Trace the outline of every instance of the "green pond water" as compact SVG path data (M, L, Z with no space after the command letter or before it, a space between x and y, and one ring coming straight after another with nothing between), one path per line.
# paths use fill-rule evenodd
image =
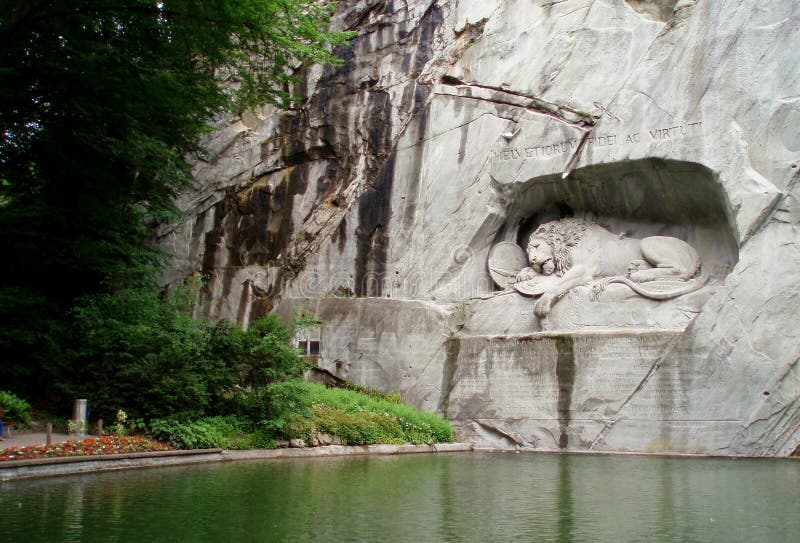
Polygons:
M309 542L684 542L800 542L800 463L792 461L697 459L510 454L489 453L251 461L161 468L14 482L0 485L0 541L5 542Z

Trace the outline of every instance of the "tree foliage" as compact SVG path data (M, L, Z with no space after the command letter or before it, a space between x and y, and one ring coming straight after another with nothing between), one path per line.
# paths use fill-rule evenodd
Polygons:
M57 378L60 396L88 398L94 412L108 419L119 409L125 410L131 417L148 419L172 416L188 418L234 410L229 399L233 391L261 388L270 383L301 375L304 365L297 352L290 344L294 332L274 315L268 315L254 322L246 331L229 322L207 323L185 314L185 302L179 293L163 297L146 288L122 289L113 295L93 295L81 300L73 311L71 334L73 339L66 366L48 368Z
M157 223L178 216L172 199L192 181L186 155L200 151L197 142L215 113L266 102L286 105L288 84L302 63L334 60L328 50L347 39L349 34L326 29L333 3L310 0L0 0L0 240L4 263L0 270L0 319L11 324L0 331L1 378L17 386L43 390L52 384L45 367L68 363L65 320L77 297L150 284L164 256L147 244Z

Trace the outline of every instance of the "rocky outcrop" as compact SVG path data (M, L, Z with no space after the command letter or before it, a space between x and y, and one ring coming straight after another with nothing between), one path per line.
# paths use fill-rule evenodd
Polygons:
M339 377L402 394L416 405L448 415L464 437L485 443L548 449L788 455L800 444L799 346L792 325L797 315L798 225L797 183L800 178L800 71L796 54L800 5L790 0L657 1L359 0L341 2L334 24L359 31L352 43L339 51L343 65L299 71L293 108L281 112L269 107L221 118L194 170L199 184L180 198L188 219L161 234L161 244L177 257L164 282L173 284L196 272L207 277L197 305L197 313L247 324L264 312L313 312L323 320L319 366ZM646 299L615 283L595 302L587 284L572 287L544 318L534 313L535 300L497 287L486 267L491 248L501 241L524 245L538 224L573 216L597 222L623 237L673 236L695 247L711 280L703 289L665 302Z

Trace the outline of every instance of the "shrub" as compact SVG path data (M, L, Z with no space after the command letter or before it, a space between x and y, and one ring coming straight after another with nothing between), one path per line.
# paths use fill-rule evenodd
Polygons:
M143 288L123 290L113 295L103 295L84 298L74 312L73 348L70 352L71 364L63 369L58 381L65 387L66 396L88 397L93 413L110 420L120 407L135 418L154 419L174 416L181 420L191 420L210 414L236 413L251 406L229 401L236 387L260 387L277 380L300 376L305 366L295 350L290 345L292 331L273 314L258 320L245 331L229 321L210 324L187 315L184 293L162 296Z
M292 344L293 336L293 330L286 326L275 314L269 314L252 323L242 337L241 345L237 353L237 363L241 370L242 386L259 387L278 381L300 377L306 366L301 359L297 350Z
M30 411L31 407L28 402L12 393L5 391L0 391L0 409L2 409L3 414L2 418L7 422L14 422L24 426L28 426L31 418Z
M313 420L320 431L333 435L339 436L344 444L350 445L388 443L403 443L407 441L400 420L396 417L387 413L375 413L367 411L348 411L323 405L317 405L312 407Z
M163 297L147 289L125 289L113 295L86 297L74 311L74 334L78 340L70 354L71 363L61 380L73 394L88 398L93 412L110 420L120 407L133 417L155 418L174 414L200 416L210 407L214 394L236 382L236 368L231 360L209 355L211 327L186 315L178 297Z
M340 388L327 388L323 385L294 380L272 384L266 388L265 414L270 421L271 427L284 437L310 439L316 431L337 435L347 444L402 443L432 443L453 441L453 431L448 421L434 414L423 412L407 404L396 403L392 400Z
M274 447L274 442L266 429L257 426L247 421L241 420L234 416L217 416L204 418L189 422L184 422L175 418L157 419L150 422L149 427L149 433L155 439L168 442L174 447L182 449L224 448L231 449L266 448Z
M452 428L446 420L434 414L422 412L413 407L375 393L371 395L339 388L329 389L323 385L296 380L275 382L263 388L240 389L232 393L227 401L251 414L198 418L190 420L173 417L152 420L148 426L150 435L175 447L185 449L212 448L274 448L274 438L301 439L310 444L318 432L338 436L344 444L353 445L385 443L424 443L451 442L453 438Z
M290 415L309 417L311 406L315 403L313 393L316 386L325 387L321 385L308 386L312 383L296 380L291 380L272 384L264 389L264 409L263 414L265 419L282 419Z
M318 429L313 420L299 415L289 415L277 425L273 427L279 428L287 439L302 439L308 444L312 443L314 436Z

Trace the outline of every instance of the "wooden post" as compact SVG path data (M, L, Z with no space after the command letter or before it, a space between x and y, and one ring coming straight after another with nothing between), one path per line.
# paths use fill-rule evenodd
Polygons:
M98 437L102 436L103 434L103 420L101 417L97 422L97 433Z
M48 446L52 444L52 422L48 422L46 428L47 433L46 444Z

